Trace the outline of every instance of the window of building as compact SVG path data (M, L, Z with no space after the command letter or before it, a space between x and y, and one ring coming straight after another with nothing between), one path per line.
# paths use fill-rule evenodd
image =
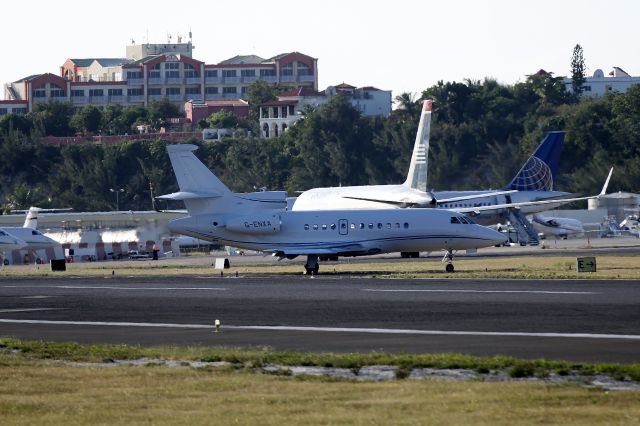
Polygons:
M161 89L159 88L148 88L148 94L151 95L161 95Z
M180 66L180 63L178 62L166 62L165 65L165 70L179 70Z
M275 76L275 70L273 69L260 69L260 76L264 77L265 76Z
M188 87L186 88L185 89L185 94L199 94L200 92L200 88L198 87Z
M172 71L166 71L166 77L169 78L179 78L180 76L179 71L175 70L170 70Z
M26 114L27 112L27 108L13 108L13 110L12 112L16 114Z
M165 63L165 76L168 78L179 78L180 76L180 63L178 62L167 62L169 63Z
M236 77L237 75L236 70L234 69L232 70L222 70L222 76L225 77Z
M179 95L181 94L181 90L180 88L170 87L171 88L166 88L166 94L169 95Z
M44 88L38 88L33 91L33 97L36 98L42 98L46 97L46 89Z
M127 80L138 79L142 79L143 77L143 73L140 71L128 71L126 75L127 75Z
M158 63L151 68L149 72L149 77L152 78L160 78L160 63Z
M8 109L6 108L0 108L0 115L6 115L8 113Z
M184 76L188 78L193 78L197 77L197 74L194 68L191 64L184 64Z
M245 69L241 70L241 76L244 77L255 77L255 69Z
M311 69L308 65L304 63L299 62L297 63L298 75L305 76L309 76L313 75L313 73Z
M122 93L122 89L118 88L119 89L108 89L108 95L111 96L122 96L123 92Z
M76 89L72 89L71 92L71 97L84 97L85 95L85 94L84 90Z
M242 86L241 89L241 95L244 96L246 94L247 90L247 86Z
M66 96L63 89L57 88L52 88L50 91L50 96L53 97L64 97Z
M218 94L218 87L206 87L205 91L207 95L208 94Z
M286 76L292 76L293 74L293 64L291 63L286 65L281 69L281 75Z
M144 92L142 88L137 88L135 89L129 89L127 90L127 94L130 96L143 96L144 94Z
M587 86L583 86L583 90L586 92L591 92L591 86L589 85L585 85Z
M99 97L104 96L104 92L103 89L89 89L89 96L92 97Z
M206 77L218 77L218 70L206 70Z
M236 94L237 92L237 88L235 87L223 87L223 94Z

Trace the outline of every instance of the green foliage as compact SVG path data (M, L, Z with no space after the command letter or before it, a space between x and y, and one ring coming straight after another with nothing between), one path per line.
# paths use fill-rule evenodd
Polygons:
M548 130L567 130L556 188L563 191L593 193L599 191L609 168L616 166L609 190L639 191L640 174L640 85L632 86L627 93L615 93L602 98L576 100L565 89L560 79L546 73L538 73L513 86L502 85L493 80L438 83L424 90L419 99L407 92L395 98L397 107L388 118L362 116L345 97L336 96L317 109L306 108L303 118L278 137L269 139L254 138L240 128L258 134L251 121L239 119L226 112L216 113L207 119L206 126L237 129L234 137L200 145L197 155L234 191L251 191L261 188L294 192L320 186L390 184L404 181L412 152L422 101L434 99L429 154L429 189L464 189L497 188L506 185ZM93 107L84 108L73 117L71 104L56 102L37 105L33 112L23 116L10 114L0 118L0 208L25 207L30 203L91 211L113 209L115 202L109 188L125 188L119 199L121 209L147 209L151 207L149 180L156 182L155 194L172 192L177 189L165 149L165 142L128 142L115 145L87 145L60 147L33 143L34 136L75 134L72 123L83 133L121 134L133 131L134 126L141 123L161 124L162 120L180 114L176 106L165 100L153 104L150 108L109 106L101 113ZM273 94L257 83L251 90L256 103L271 99Z
M571 62L571 70L572 86L573 92L577 97L582 93L583 89L583 85L586 80L585 72L586 68L582 47L577 43L573 51Z

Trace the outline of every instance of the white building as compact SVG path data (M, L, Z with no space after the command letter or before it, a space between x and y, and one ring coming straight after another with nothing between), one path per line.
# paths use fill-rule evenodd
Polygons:
M389 116L391 112L392 100L391 91L381 90L371 86L359 88L344 83L334 86L330 86L323 92L318 92L308 87L300 87L278 96L278 100L260 104L260 121L261 135L266 138L277 137L302 117L306 107L317 107L328 102L330 97L338 95L347 96L353 106L365 116Z
M586 77L586 81L583 85L583 89L582 96L596 97L600 97L610 92L618 92L625 93L632 85L640 83L640 77L633 77L618 67L613 67L613 70L606 75L601 69L597 69L591 77ZM568 91L573 91L571 77L563 78L563 85L564 83Z

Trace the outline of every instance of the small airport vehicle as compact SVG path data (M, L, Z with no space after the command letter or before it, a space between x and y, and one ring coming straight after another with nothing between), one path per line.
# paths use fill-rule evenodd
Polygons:
M148 253L144 253L137 250L132 250L128 252L128 257L131 259L146 259L151 258L151 255Z

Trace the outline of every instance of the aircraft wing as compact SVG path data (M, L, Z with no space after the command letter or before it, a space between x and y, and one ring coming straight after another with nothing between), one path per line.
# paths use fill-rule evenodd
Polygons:
M601 192L597 195L571 198L558 198L542 200L497 205L450 209L462 213L467 213L469 214L478 213L482 211L488 211L501 209L514 208L529 206L551 204L556 204L559 202L566 203L597 198L605 194L614 168L611 168Z
M430 192L424 192L424 194L414 198L403 196L403 198L391 199L393 198L388 196L382 197L360 197L356 196L342 195L343 198L366 201L384 203L392 205L396 205L402 207L419 207L434 206L437 204L443 204L487 197L488 196L495 196L519 192L516 190L504 190L502 191L495 191L473 194L462 196L436 200Z

